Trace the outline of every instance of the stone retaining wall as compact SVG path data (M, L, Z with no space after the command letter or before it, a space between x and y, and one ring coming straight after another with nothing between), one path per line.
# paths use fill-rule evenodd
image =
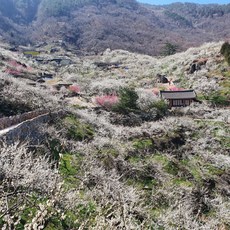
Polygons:
M0 130L5 129L12 126L16 125L27 120L32 119L39 116L43 114L45 114L49 112L48 110L37 110L29 112L14 116L0 118Z
M0 142L3 141L8 144L12 144L18 141L22 142L27 141L31 143L32 144L36 145L41 143L41 141L45 139L43 127L45 123L52 121L56 118L58 117L62 117L67 113L63 111L58 111L56 112L52 112L40 115L36 117L29 120L27 120L14 127L2 135L0 137Z

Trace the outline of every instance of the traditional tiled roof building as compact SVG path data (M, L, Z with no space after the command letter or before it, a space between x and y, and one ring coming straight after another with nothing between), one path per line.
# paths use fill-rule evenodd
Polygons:
M169 103L169 106L172 107L178 107L189 106L193 101L197 101L196 98L196 94L194 90L184 90L182 91L160 91L160 94L162 99L166 99Z

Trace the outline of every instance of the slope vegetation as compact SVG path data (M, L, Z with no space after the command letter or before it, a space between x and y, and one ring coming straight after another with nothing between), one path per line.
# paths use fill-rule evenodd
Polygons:
M122 50L106 50L103 55L80 57L64 49L62 44L50 43L41 48L39 57L28 57L22 53L9 51L7 43L0 46L1 70L0 75L1 103L5 105L4 111L0 111L1 116L8 116L13 106L21 105L18 114L23 113L27 109L32 110L44 108L51 111L64 110L65 116L59 116L46 123L31 125L31 136L22 131L19 137L9 136L5 140L0 137L0 228L5 229L158 229L229 229L230 180L229 133L230 118L229 101L229 84L230 68L219 53L222 43L209 43L197 48L192 48L182 53L159 59ZM185 108L168 109L156 95L156 88L170 87L171 85L157 82L157 73L173 78L174 88L195 88L202 104L197 103ZM193 73L186 69L196 60L207 59L206 63ZM218 102L223 96L226 104Z

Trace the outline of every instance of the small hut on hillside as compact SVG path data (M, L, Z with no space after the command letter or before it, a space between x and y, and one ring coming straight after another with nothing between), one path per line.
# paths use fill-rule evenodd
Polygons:
M193 101L197 101L196 96L196 94L194 90L183 90L181 91L160 91L161 98L167 100L169 103L169 107L182 107L189 106Z

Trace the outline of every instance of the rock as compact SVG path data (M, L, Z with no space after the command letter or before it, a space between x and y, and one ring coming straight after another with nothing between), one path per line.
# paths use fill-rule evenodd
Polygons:
M157 74L156 76L158 79L159 83L169 83L169 81L166 75Z

